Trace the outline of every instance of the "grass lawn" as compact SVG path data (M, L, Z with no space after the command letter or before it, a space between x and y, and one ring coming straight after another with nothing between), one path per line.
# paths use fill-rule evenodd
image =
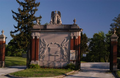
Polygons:
M81 63L86 63L86 61L81 61Z
M26 65L26 58L18 57L5 56L5 65L6 67L11 66L21 66Z
M62 75L73 70L68 69L60 69L46 68L41 68L39 69L28 69L20 71L13 73L9 74L12 75L20 77L50 77L55 76Z

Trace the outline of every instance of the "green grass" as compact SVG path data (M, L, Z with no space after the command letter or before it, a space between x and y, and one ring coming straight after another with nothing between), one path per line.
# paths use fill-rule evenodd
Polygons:
M86 63L86 61L81 61L81 63Z
M120 78L120 70L119 71L118 69L117 74Z
M9 74L12 75L19 77L51 77L65 74L66 73L71 71L73 70L67 69L59 69L45 68L42 68L38 69L28 69L20 71L13 73Z
M5 65L6 67L11 66L21 66L26 65L26 58L18 57L5 56Z

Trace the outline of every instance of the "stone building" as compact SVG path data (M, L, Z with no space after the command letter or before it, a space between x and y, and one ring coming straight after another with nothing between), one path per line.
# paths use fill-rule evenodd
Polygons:
M74 18L73 22L75 23L71 24L62 24L61 18L61 14L60 11L52 11L51 15L51 19L49 24L47 25L39 25L39 21L37 21L37 24L33 26L32 30L31 28L32 35L31 33L32 39L31 44L31 48L30 63L33 64L37 64L41 66L42 67L48 67L59 68L63 67L72 62L73 63L79 65L80 63L80 48L81 34L82 30L76 23L75 25L76 20Z

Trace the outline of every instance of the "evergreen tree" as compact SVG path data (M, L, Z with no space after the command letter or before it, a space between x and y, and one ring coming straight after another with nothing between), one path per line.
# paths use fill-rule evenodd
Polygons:
M85 33L83 33L85 34L81 33L81 46L80 44L81 52L81 59L84 60L85 60L83 57L83 53L86 53L88 50L87 41L88 43L88 38Z
M117 56L120 57L120 47L119 49L120 45L120 13L117 18L116 16L113 20L115 22L110 24L112 25L110 25L111 27L109 32L112 34L113 34L113 30L116 29L116 33L119 38L118 39L118 45L117 52L118 50Z
M18 8L18 13L13 11L12 9L12 11L14 20L17 21L17 26L14 26L15 30L10 32L10 33L12 37L15 41L19 47L21 49L25 49L23 50L27 51L27 48L30 43L31 38L31 34L30 30L33 26L34 25L34 21L38 20L36 19L41 19L41 16L37 17L34 16L36 12L38 9L37 8L40 4L40 2L37 2L36 4L35 0L24 0L24 2L22 2L18 0L16 0L17 2L20 6L20 8Z
M105 36L104 32L98 32L100 33L96 33L92 36L94 37L90 39L89 49L90 51L88 55L87 56L89 57L89 61L101 62L101 59L103 61L104 59L105 62L109 60L109 55L110 53L108 49L109 45L108 43L109 43L108 39L109 40L107 36L106 38L106 34ZM107 40L107 41L106 42L106 40Z

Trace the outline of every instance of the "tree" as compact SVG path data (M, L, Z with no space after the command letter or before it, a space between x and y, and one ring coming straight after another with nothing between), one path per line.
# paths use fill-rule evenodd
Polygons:
M81 52L81 59L84 60L85 60L82 55L84 54L82 53L86 53L87 50L88 52L88 46L87 45L88 39L85 33L83 33L85 34L81 33L81 46L80 44Z
M22 53L26 53L23 49L19 49L15 41L14 40L13 38L11 41L10 39L10 43L9 41L8 45L6 45L6 51L5 55L8 56L22 56Z
M117 18L116 16L113 20L115 22L110 24L112 25L110 25L111 27L109 32L112 34L113 34L113 31L115 28L117 36L119 37L118 40L118 45L117 52L118 50L117 56L120 57L120 47L119 49L120 45L120 13Z
M31 36L29 35L31 34L30 30L33 26L34 25L34 21L38 20L36 19L41 19L41 16L37 17L34 16L36 12L38 9L36 8L40 5L40 1L39 3L35 3L35 0L24 0L24 2L20 2L19 0L16 0L19 5L23 7L22 8L18 8L18 12L20 13L14 12L12 9L12 13L15 14L13 16L14 20L18 22L16 27L14 24L14 26L15 30L10 32L10 33L12 37L16 42L20 49L23 48L21 49L27 50L27 48L30 43Z
M38 9L37 8L40 4L40 2L36 2L38 3L34 2L37 0L24 0L24 2L22 2L18 0L16 0L17 2L21 7L22 8L18 8L18 13L13 11L12 9L12 11L14 20L17 21L17 26L14 25L15 30L10 32L10 33L12 37L15 41L20 49L25 49L23 50L27 51L27 66L29 65L30 61L29 62L30 56L29 58L30 54L30 50L29 52L30 46L29 47L31 39L31 34L30 30L33 26L34 25L34 21L38 20L36 19L41 19L41 16L37 17L35 17L35 14Z
M88 55L90 57L89 60L90 61L91 61L101 62L102 58L105 62L109 60L109 56L110 52L108 50L109 44L105 41L108 40L108 36L107 38L105 34L104 33L104 32L100 31L102 32L96 33L92 36L94 37L90 39L89 49L90 51Z

